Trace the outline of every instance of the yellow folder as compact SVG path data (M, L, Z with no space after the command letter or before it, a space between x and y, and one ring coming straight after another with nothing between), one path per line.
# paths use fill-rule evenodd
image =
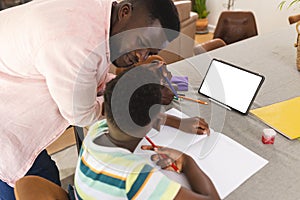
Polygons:
M300 97L297 97L292 99L277 103L271 105L256 109L249 111L253 114L260 119L265 123L277 131L290 139L295 139L300 137Z

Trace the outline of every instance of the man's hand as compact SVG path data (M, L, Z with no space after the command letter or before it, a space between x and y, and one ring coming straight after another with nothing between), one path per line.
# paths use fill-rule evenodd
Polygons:
M172 73L169 71L168 70L166 64L162 61L153 61L153 62L145 64L139 65L139 67L143 67L146 68L151 71L155 72L160 79L162 85L166 84L166 82L165 77L171 80L172 76Z
M165 78L169 79L169 81L172 77L172 76L171 72L167 70L166 62L164 60L161 56L157 55L152 55L147 58L147 59L134 64L134 66L139 66L148 68L150 70L155 71L157 75L161 78L161 83L164 84L165 82Z
M161 73L160 73L163 79L164 79L164 77L168 78L170 81L172 77L172 74L169 70L168 72L167 65L165 64L161 66ZM165 80L164 81L165 83Z

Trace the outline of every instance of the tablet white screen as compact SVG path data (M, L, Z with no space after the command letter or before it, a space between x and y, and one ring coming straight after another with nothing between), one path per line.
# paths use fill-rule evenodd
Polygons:
M260 85L263 78L262 76L240 69L229 64L221 62L217 60L213 60L206 75L202 84L199 90L200 93L205 95L226 105L243 113L246 113Z

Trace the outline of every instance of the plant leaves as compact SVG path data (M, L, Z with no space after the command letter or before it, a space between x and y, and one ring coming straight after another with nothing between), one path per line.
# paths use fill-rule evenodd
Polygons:
M300 0L292 0L292 1L288 3L287 1L281 1L278 6L278 7L281 11L285 5L289 5L287 7L288 9L296 4L300 2Z
M278 7L281 11L283 7L286 3L286 1L282 1L278 6Z

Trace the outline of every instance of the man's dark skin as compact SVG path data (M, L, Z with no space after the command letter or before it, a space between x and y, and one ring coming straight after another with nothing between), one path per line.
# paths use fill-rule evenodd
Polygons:
M111 26L110 34L111 38L117 37L117 43L114 43L114 48L110 51L118 51L119 55L114 61L115 66L125 68L134 66L137 63L146 60L148 56L157 54L160 49L150 48L150 40L155 47L159 46L163 47L167 40L161 25L158 19L153 20L149 19L148 15L143 6L134 8L129 2L122 2L118 3L114 2L112 7ZM166 115L162 115L160 124L164 124L179 128L183 131L191 133L204 134L209 134L209 128L204 119L197 117L181 119L173 116ZM171 102L173 98L173 93L167 92L163 94L165 95L164 104L167 104ZM134 50L131 50L133 46L138 47ZM144 29L138 29L144 26ZM144 46L149 48L140 48ZM159 64L156 68L160 67ZM121 34L125 32L125 35Z

